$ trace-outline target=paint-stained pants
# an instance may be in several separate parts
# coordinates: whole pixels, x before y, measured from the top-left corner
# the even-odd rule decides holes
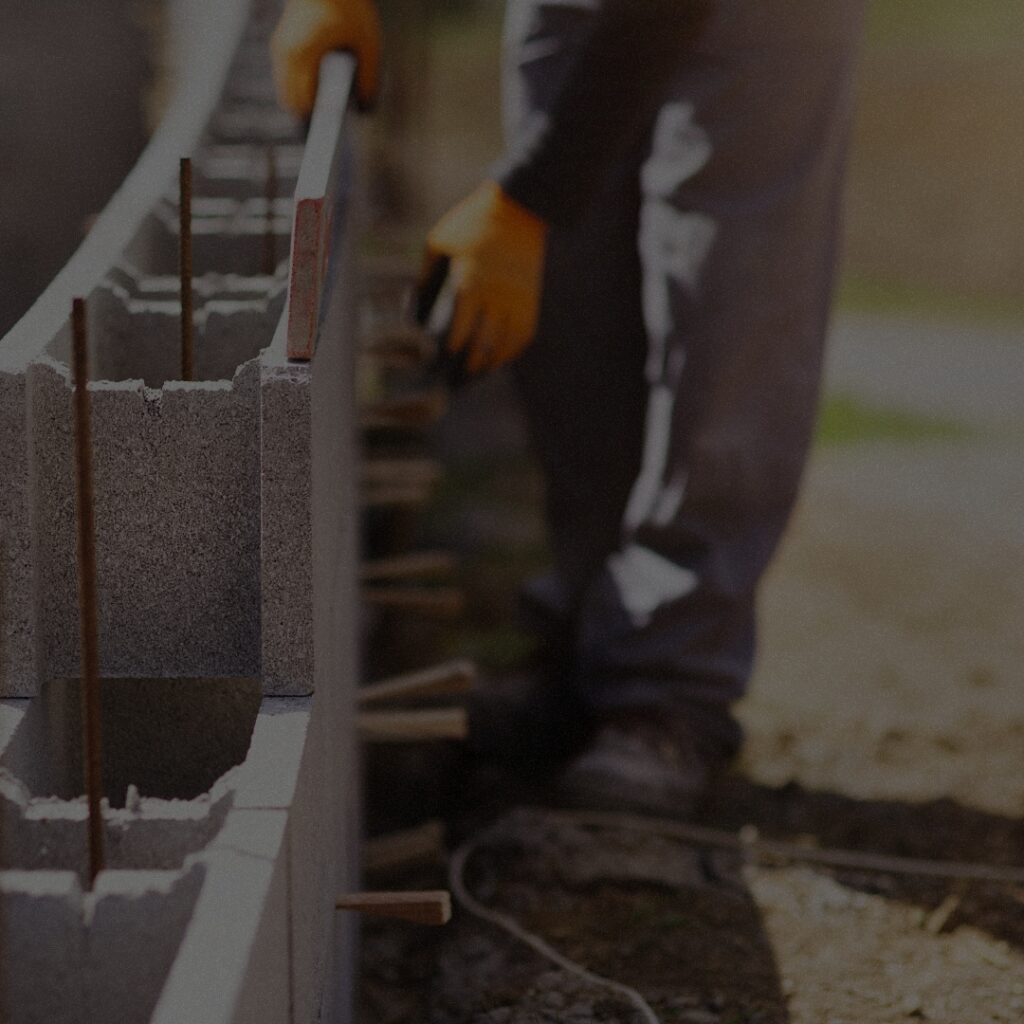
[[[838,214],[851,111],[851,81],[864,0],[722,0],[705,33],[680,60],[680,72],[658,109],[643,116],[580,224],[551,232],[539,332],[515,371],[547,485],[547,510],[556,560],[556,593],[548,593],[552,619],[573,632],[580,692],[590,711],[601,713],[644,708],[688,716],[732,744],[739,739],[725,710],[743,692],[755,654],[755,590],[784,530],[795,499],[815,416],[838,240]],[[601,0],[509,0],[505,81],[506,125],[510,146],[551,104]]]

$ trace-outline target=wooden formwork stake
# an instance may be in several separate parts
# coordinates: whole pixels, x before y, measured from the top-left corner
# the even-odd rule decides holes
[[[349,894],[336,898],[336,909],[357,912],[383,918],[404,920],[423,925],[436,926],[446,925],[451,918],[451,896],[446,890],[416,892],[368,892]]]
[[[431,426],[443,417],[447,408],[447,393],[442,389],[438,388],[403,396],[389,398],[375,403],[360,413],[360,424],[365,429],[413,429]]]
[[[421,484],[402,486],[390,486],[372,485],[364,490],[361,503],[365,508],[392,508],[396,507],[424,505],[430,501],[432,494],[432,486]]]
[[[180,159],[179,180],[179,260],[181,316],[181,371],[183,380],[190,381],[194,379],[194,331],[193,286],[192,219],[192,166],[190,158],[184,157]]]
[[[427,332],[420,328],[402,326],[379,330],[365,337],[361,345],[361,350],[363,354],[383,364],[401,368],[413,367],[424,363],[436,353],[436,343]]]
[[[411,486],[431,486],[437,483],[441,475],[441,469],[439,463],[432,459],[414,458],[377,458],[367,460],[362,466],[362,478],[365,485],[372,485],[400,487]]]
[[[102,795],[102,737],[98,666],[98,640],[94,509],[93,494],[86,310],[84,299],[75,298],[72,310],[72,355],[74,386],[73,396],[77,515],[77,550],[80,624],[81,691],[84,779],[88,805],[89,882],[91,887],[104,865],[104,841],[101,803]]]
[[[266,151],[266,171],[265,194],[267,208],[264,239],[263,264],[264,273],[268,276],[275,274],[277,262],[276,255],[275,210],[278,188],[278,178],[276,152],[274,145],[269,145]]]
[[[414,863],[441,860],[444,850],[444,827],[441,821],[432,820],[416,827],[379,836],[367,841],[363,847],[363,870],[380,872],[392,870]]]
[[[462,590],[454,587],[421,587],[369,586],[362,589],[363,602],[378,609],[411,612],[438,618],[455,618],[462,614],[465,608],[465,596]]]
[[[443,740],[462,740],[468,737],[468,714],[464,708],[445,708],[402,711],[372,712],[362,712],[357,717],[357,726],[362,739],[369,742],[384,743],[404,743]]]
[[[476,682],[478,674],[475,664],[467,660],[457,660],[442,665],[385,679],[362,687],[358,690],[357,701],[361,706],[411,698],[460,695],[468,692]]]
[[[360,577],[363,582],[374,582],[409,579],[419,579],[450,575],[457,567],[456,558],[448,551],[422,551],[370,561],[363,563],[360,569]]]
[[[433,489],[440,480],[441,470],[437,461],[427,459],[390,458],[369,459],[362,465],[362,481],[363,485],[362,504],[369,507],[379,507],[426,504],[430,499]]]

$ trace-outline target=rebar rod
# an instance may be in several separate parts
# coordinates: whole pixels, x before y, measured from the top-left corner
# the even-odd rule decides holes
[[[88,807],[89,884],[91,888],[104,864],[104,844],[101,802],[103,789],[101,756],[102,746],[101,711],[98,671],[98,641],[94,505],[92,466],[86,311],[84,300],[76,297],[73,301],[72,322],[74,390],[73,397],[77,511],[77,541],[80,626],[81,682],[84,775]]]

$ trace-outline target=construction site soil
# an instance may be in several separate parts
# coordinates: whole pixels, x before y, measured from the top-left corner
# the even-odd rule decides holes
[[[1022,420],[993,401],[1005,386],[1024,383],[1020,347],[976,329],[845,320],[836,331],[822,429],[795,520],[761,597],[762,646],[749,698],[738,708],[748,735],[742,760],[713,795],[699,822],[745,838],[783,839],[801,846],[990,865],[1024,866],[1024,804],[1021,610],[1024,606],[1024,474],[1018,457]],[[975,1024],[1024,1021],[1024,886],[758,860],[620,826],[598,829],[566,824],[554,810],[514,810],[546,796],[472,767],[456,749],[407,751],[371,771],[369,805],[383,779],[393,814],[412,822],[432,812],[448,819],[451,846],[474,842],[466,870],[468,892],[583,967],[641,992],[660,1020],[698,1024],[892,1024],[922,1021]],[[463,550],[469,614],[456,628],[388,627],[387,660],[407,650],[475,653],[497,680],[512,675],[529,643],[513,629],[517,580],[544,560],[537,477],[516,449],[520,428],[502,382],[492,381],[458,399],[439,440],[452,468],[430,528]],[[627,998],[561,970],[500,928],[463,910],[448,929],[429,936],[401,925],[368,925],[363,952],[362,1021],[512,1022],[644,1020]],[[954,340],[933,345],[928,383],[911,373],[899,405],[879,393],[894,382],[884,360],[944,332]],[[388,881],[416,887],[446,883],[440,864]],[[835,426],[837,396],[860,417],[856,437]],[[407,795],[404,812],[394,800],[397,776]]]

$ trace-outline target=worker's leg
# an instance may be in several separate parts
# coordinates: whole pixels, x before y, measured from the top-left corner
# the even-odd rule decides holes
[[[557,571],[531,590],[535,605],[547,605],[555,619],[573,620],[573,610],[608,555],[619,546],[623,510],[639,467],[646,393],[643,371],[647,345],[641,306],[641,270],[635,242],[639,207],[639,166],[645,152],[639,125],[632,156],[614,169],[587,216],[573,230],[553,229],[549,234],[542,305],[537,338],[515,367],[535,450],[545,473],[547,511]],[[551,3],[538,0],[510,0],[506,43],[505,100],[507,145],[513,150],[529,138],[533,120],[545,116],[594,14],[587,3]]]
[[[643,271],[643,310],[649,342],[647,424],[642,469],[626,507],[622,542],[590,588],[581,614],[582,678],[588,703],[598,715],[639,712],[674,715],[730,745],[739,738],[726,709],[743,692],[754,656],[754,603],[757,584],[780,538],[795,498],[813,426],[837,243],[837,215],[850,114],[851,74],[861,3],[842,0],[822,4],[782,0],[772,4],[726,3],[682,66],[683,70],[658,118],[643,171],[639,247]]]

